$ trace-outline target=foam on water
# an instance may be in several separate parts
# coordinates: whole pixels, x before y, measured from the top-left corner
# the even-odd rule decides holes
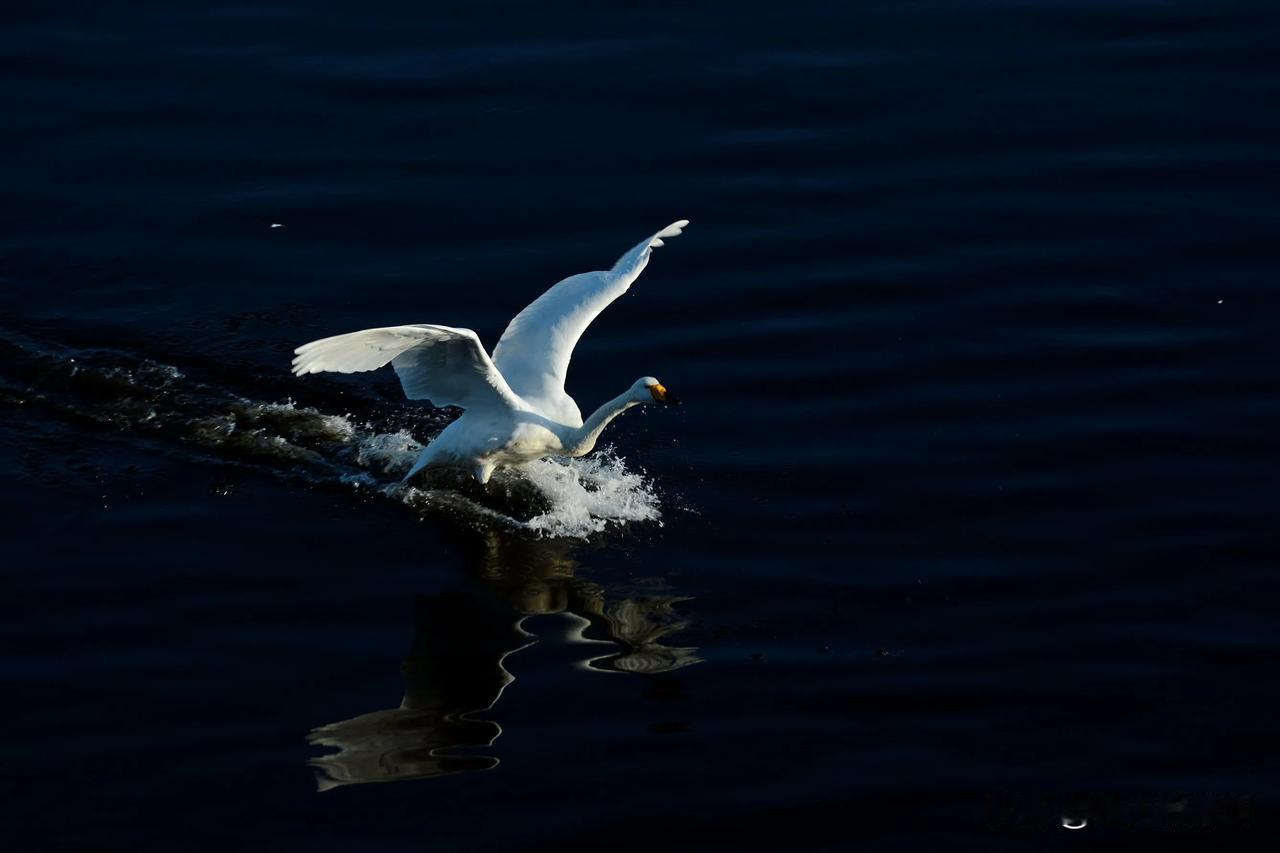
[[[356,462],[361,466],[385,475],[403,475],[416,459],[423,448],[406,429],[391,433],[376,433],[364,436],[356,443]]]

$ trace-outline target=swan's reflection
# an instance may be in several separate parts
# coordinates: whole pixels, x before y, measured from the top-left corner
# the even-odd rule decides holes
[[[537,641],[522,625],[529,616],[561,613],[575,615],[580,622],[571,639],[588,642],[594,654],[581,663],[595,671],[657,674],[700,662],[694,648],[666,645],[663,641],[686,626],[673,607],[684,599],[667,595],[615,596],[599,585],[575,576],[577,565],[567,544],[490,532],[464,544],[468,581],[458,589],[416,600],[414,641],[402,667],[406,690],[400,706],[317,727],[308,736],[309,743],[338,750],[312,760],[320,791],[349,784],[406,780],[495,767],[499,759],[482,753],[502,734],[498,724],[484,718],[514,679],[509,669],[511,656]]]

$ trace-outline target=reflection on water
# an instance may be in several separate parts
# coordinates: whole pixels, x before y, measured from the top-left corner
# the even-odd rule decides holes
[[[308,735],[310,743],[337,751],[313,760],[321,790],[347,784],[424,777],[496,766],[497,757],[458,750],[489,748],[502,731],[485,715],[512,681],[509,656],[536,641],[522,626],[529,615],[569,614],[578,621],[570,639],[592,650],[580,663],[594,672],[663,673],[698,662],[695,650],[663,643],[685,626],[673,609],[682,599],[670,595],[622,593],[581,578],[569,539],[536,539],[537,532],[583,537],[617,526],[659,519],[658,497],[641,476],[604,452],[568,463],[545,461],[526,467],[522,475],[500,472],[486,489],[468,479],[404,488],[396,482],[421,447],[404,427],[401,410],[368,404],[356,415],[351,398],[320,387],[307,389],[317,407],[263,401],[277,395],[267,379],[256,377],[252,394],[238,392],[240,374],[191,360],[197,379],[165,361],[123,350],[78,348],[30,338],[0,326],[0,402],[40,410],[55,419],[128,432],[213,462],[374,500],[389,498],[438,523],[463,553],[464,577],[459,587],[416,601],[414,642],[403,664],[405,691],[400,705],[317,727]],[[61,456],[43,456],[36,464],[45,483],[55,485],[81,472],[60,472]],[[440,412],[413,413],[414,426],[429,433],[443,424]]]
[[[307,738],[311,744],[338,750],[311,760],[320,791],[351,784],[426,778],[455,772],[490,769],[500,762],[491,749],[502,731],[498,723],[484,718],[515,679],[510,666],[516,653],[537,641],[524,627],[526,617],[548,614],[571,614],[582,622],[571,639],[589,644],[592,654],[581,663],[596,672],[657,674],[697,663],[696,649],[663,644],[687,625],[675,612],[675,605],[687,599],[666,595],[616,595],[600,585],[576,576],[578,565],[567,542],[535,539],[490,530],[467,542],[467,578],[460,588],[417,598],[414,619],[414,640],[402,666],[405,688],[401,705],[314,728]]]

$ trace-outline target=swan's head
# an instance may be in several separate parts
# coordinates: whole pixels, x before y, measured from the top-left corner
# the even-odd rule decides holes
[[[632,387],[632,395],[636,402],[645,403],[655,402],[665,405],[680,405],[681,401],[655,378],[647,375],[636,381]]]

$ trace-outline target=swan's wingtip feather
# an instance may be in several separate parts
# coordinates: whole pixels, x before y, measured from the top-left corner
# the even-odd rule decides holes
[[[302,356],[319,348],[324,345],[333,343],[333,338],[322,338],[307,342],[297,347],[294,351],[295,355]]]
[[[664,245],[661,238],[667,238],[677,236],[681,234],[684,227],[688,226],[689,220],[681,219],[667,226],[656,234],[651,245],[656,246]]]

